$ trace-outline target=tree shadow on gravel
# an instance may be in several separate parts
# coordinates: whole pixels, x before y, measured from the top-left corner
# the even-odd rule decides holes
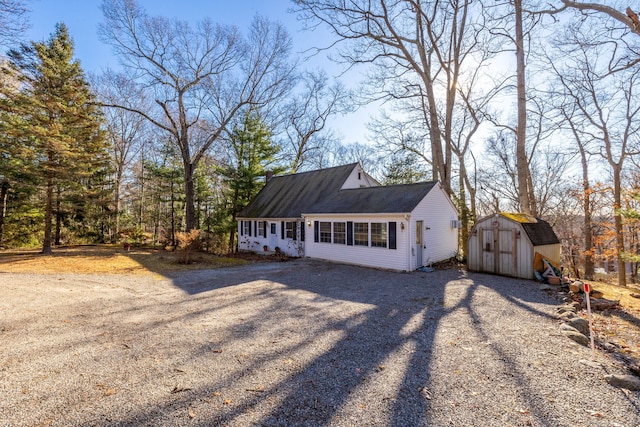
[[[157,307],[150,301],[141,308],[167,312],[166,318],[153,323],[141,323],[132,333],[166,333],[168,327],[203,321],[225,323],[222,313],[238,309],[234,321],[216,328],[210,338],[196,343],[189,352],[179,354],[169,367],[179,375],[182,371],[181,363],[203,367],[197,386],[177,385],[152,405],[136,406],[116,422],[104,422],[104,416],[89,421],[93,425],[226,425],[296,426],[361,425],[415,426],[443,423],[432,411],[433,401],[448,402],[447,390],[436,395],[433,368],[438,330],[448,317],[462,311],[470,318],[472,331],[488,344],[486,349],[513,377],[514,390],[528,405],[532,420],[542,425],[548,424],[547,413],[529,379],[520,369],[518,362],[502,344],[494,342],[494,331],[489,330],[480,312],[476,295],[480,287],[489,288],[498,296],[509,301],[514,310],[525,310],[532,315],[547,319],[551,315],[535,306],[550,302],[533,284],[532,290],[517,290],[504,284],[508,279],[482,275],[469,276],[456,270],[437,270],[431,273],[398,273],[326,263],[300,261],[284,264],[261,264],[247,268],[234,268],[175,275],[172,282],[186,294],[185,300]],[[180,349],[180,337],[167,335],[167,348],[155,350],[170,352],[173,345]],[[246,353],[236,350],[236,341],[247,345]],[[209,365],[216,367],[215,376],[204,369]],[[194,301],[198,301],[198,311],[190,308]],[[253,378],[264,378],[263,383],[255,384]],[[229,367],[220,373],[219,366]],[[449,371],[438,375],[453,375]]]
[[[429,396],[425,395],[429,381],[429,363],[438,321],[437,309],[442,303],[444,284],[439,271],[428,275],[418,273],[404,274],[347,266],[338,266],[322,263],[303,263],[295,267],[264,264],[250,271],[239,268],[174,276],[174,284],[191,296],[261,280],[279,284],[315,297],[308,306],[290,307],[285,296],[278,297],[279,289],[266,296],[274,301],[268,310],[258,311],[244,319],[243,325],[237,325],[232,339],[260,338],[257,332],[264,323],[273,321],[271,313],[288,310],[290,318],[316,316],[310,323],[324,324],[325,332],[339,334],[340,338],[295,372],[278,381],[259,389],[245,388],[244,398],[218,407],[213,413],[191,421],[189,425],[242,425],[245,414],[260,410],[265,401],[277,402],[258,420],[250,423],[267,426],[296,425],[322,425],[345,423],[344,414],[361,413],[360,422],[370,425],[420,425],[429,409]],[[273,350],[245,363],[236,375],[238,380],[215,378],[204,387],[191,389],[172,396],[170,412],[177,407],[187,408],[204,400],[209,401],[216,390],[237,386],[253,373],[266,369],[280,359],[300,351],[313,351],[315,336],[308,336],[306,340]],[[328,320],[320,310],[313,309],[313,304],[326,305],[335,301],[362,304],[364,308],[358,312]],[[129,415],[120,425],[161,424],[167,408],[150,408]],[[379,393],[375,401],[384,409],[387,419],[367,418],[366,405],[371,405],[370,393]],[[188,357],[197,358],[210,356],[212,349],[224,349],[226,342],[217,340],[215,344],[203,344]],[[407,358],[408,364],[395,368],[395,355]],[[390,374],[396,369],[404,370],[400,376]],[[273,325],[287,330],[286,325]],[[380,414],[377,407],[371,414]]]

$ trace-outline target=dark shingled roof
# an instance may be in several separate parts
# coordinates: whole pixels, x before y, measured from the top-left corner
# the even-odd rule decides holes
[[[553,230],[550,224],[540,218],[536,218],[538,223],[520,223],[532,243],[535,246],[554,244],[561,243]]]
[[[412,211],[417,205],[429,192],[438,181],[431,181],[422,183],[395,185],[341,190],[315,205],[303,213],[352,213],[356,214],[363,213],[407,213]]]
[[[313,171],[275,177],[271,178],[250,204],[239,213],[238,217],[249,218],[299,218],[303,212],[309,212],[312,206],[324,200],[331,195],[339,191],[357,164],[353,163],[346,165]]]

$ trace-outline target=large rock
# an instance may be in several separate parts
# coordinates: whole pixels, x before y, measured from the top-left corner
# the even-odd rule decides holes
[[[606,381],[613,386],[627,389],[632,391],[636,391],[640,390],[640,378],[633,375],[606,375],[605,378]]]
[[[590,333],[589,327],[589,323],[586,319],[579,317],[575,317],[570,319],[566,320],[566,323],[576,329],[581,333],[588,336]]]
[[[558,315],[558,318],[566,322],[573,319],[578,318],[578,316],[575,312],[569,311],[565,311]]]
[[[585,335],[581,333],[576,329],[569,325],[563,322],[560,327],[561,332],[566,336],[581,345],[588,346],[589,344],[589,339]]]
[[[578,309],[572,304],[565,304],[556,308],[556,311],[561,314],[567,312],[577,313]]]

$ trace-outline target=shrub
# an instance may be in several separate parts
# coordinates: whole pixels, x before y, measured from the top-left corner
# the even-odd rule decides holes
[[[194,229],[189,232],[176,232],[176,239],[178,246],[180,250],[179,255],[179,263],[184,264],[189,264],[192,262],[191,257],[192,253],[200,249],[201,242],[200,235],[201,231],[197,229]]]

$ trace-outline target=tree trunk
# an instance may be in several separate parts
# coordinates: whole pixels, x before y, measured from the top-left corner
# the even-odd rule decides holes
[[[517,72],[517,108],[516,147],[516,157],[517,175],[518,193],[520,209],[523,213],[532,214],[531,205],[529,200],[530,194],[528,183],[529,179],[528,160],[526,150],[526,95],[524,42],[523,27],[523,19],[522,0],[514,0],[515,12],[516,50]]]
[[[185,231],[188,232],[195,228],[195,189],[193,179],[195,165],[185,161],[184,165],[185,193]]]
[[[3,239],[4,225],[6,216],[9,185],[9,181],[4,178],[0,184],[0,248],[4,247],[3,246]]]
[[[55,214],[55,223],[54,244],[57,246],[61,245],[61,230],[62,214],[61,210],[60,189],[57,187],[55,205],[56,205]]]
[[[41,253],[49,256],[52,252],[52,213],[53,209],[54,173],[52,167],[48,165],[47,178],[46,198],[45,205],[45,214],[44,233],[43,244]],[[49,158],[51,162],[54,154],[50,154]]]
[[[616,235],[616,248],[617,256],[618,278],[618,282],[619,286],[626,287],[626,272],[624,256],[624,239],[622,223],[622,215],[620,210],[622,205],[621,200],[621,167],[622,161],[613,169],[614,187],[614,219]]]
[[[584,242],[584,278],[588,280],[593,280],[594,274],[594,265],[592,251],[592,224],[591,201],[591,193],[588,170],[588,164],[585,150],[581,143],[578,144],[581,157],[581,161],[583,178],[583,206],[584,220],[583,224]]]
[[[466,196],[464,180],[462,172],[459,177],[459,199],[458,208],[460,212],[460,216],[461,226],[459,229],[459,243],[460,251],[466,257],[468,252],[469,222],[469,210],[466,204]]]
[[[110,240],[112,243],[116,243],[118,234],[120,230],[120,222],[121,202],[120,193],[122,182],[122,168],[119,168],[116,175],[114,190],[114,204],[115,208],[114,217],[114,225],[115,231]]]

